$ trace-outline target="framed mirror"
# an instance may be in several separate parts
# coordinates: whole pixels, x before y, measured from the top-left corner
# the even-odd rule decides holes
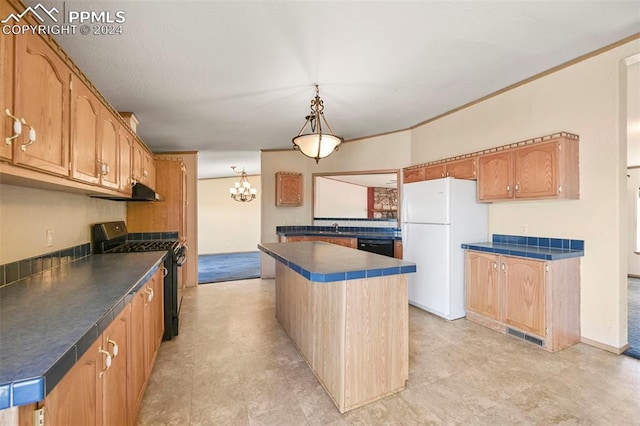
[[[385,222],[392,222],[398,226],[400,204],[399,199],[399,190],[400,170],[387,170],[363,171],[324,173],[313,173],[312,178],[312,192],[313,196],[312,213],[314,222],[326,220],[342,221]]]

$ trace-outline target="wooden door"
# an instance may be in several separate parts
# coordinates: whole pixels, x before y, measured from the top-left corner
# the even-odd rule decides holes
[[[130,133],[125,127],[121,126],[120,129],[118,141],[119,147],[119,190],[124,193],[130,195],[132,191],[131,187],[133,174],[132,167],[133,145],[133,139]]]
[[[535,144],[515,150],[515,198],[529,198],[550,197],[558,195],[558,142],[551,142]]]
[[[513,151],[501,151],[499,152],[483,155],[478,158],[478,201],[488,201],[513,198]]]
[[[276,175],[276,206],[285,206],[294,207],[302,205],[303,181],[302,173],[277,172]]]
[[[2,114],[2,119],[0,123],[0,160],[12,160],[12,144],[17,143],[15,140],[6,142],[6,138],[11,138],[14,134],[13,128],[15,120],[5,114],[5,110],[9,109],[14,116],[13,93],[14,82],[13,73],[14,60],[13,56],[15,36],[11,34],[3,34],[0,38],[0,114]],[[5,1],[0,2],[0,16],[7,17],[11,13],[15,13],[15,10]]]
[[[98,351],[101,342],[99,338],[81,357],[71,369],[45,398],[45,414],[46,424],[50,426],[85,425],[94,425],[99,424],[99,414],[98,410],[101,406],[102,391],[101,387],[102,381],[98,379],[102,365],[102,356]]]
[[[132,177],[135,182],[143,182],[142,178],[144,165],[144,149],[139,141],[136,138],[133,142],[132,155]]]
[[[105,187],[113,189],[119,189],[119,144],[118,139],[120,131],[120,125],[109,111],[103,106],[101,112],[101,133],[100,156],[101,169],[100,178],[100,184]]]
[[[143,148],[143,165],[142,178],[144,183],[151,188],[154,189],[156,188],[156,169],[155,162],[152,155],[147,151]]]
[[[532,333],[543,338],[545,337],[545,262],[514,257],[503,257],[502,271],[503,275],[503,301],[502,310],[504,323],[515,327],[523,331]]]
[[[408,169],[403,171],[403,183],[409,183],[421,181],[425,180],[425,174],[424,167],[420,167],[418,168]]]
[[[39,36],[27,32],[16,39],[15,98],[15,115],[24,119],[36,132],[36,140],[30,145],[28,128],[24,128],[22,134],[13,147],[13,159],[14,163],[58,175],[69,176],[69,93],[70,71],[66,65]]]
[[[104,373],[102,377],[103,385],[103,406],[102,415],[103,425],[129,425],[129,409],[127,385],[127,370],[128,366],[131,312],[131,305],[128,303],[103,334],[102,347],[113,355],[111,365]]]
[[[446,176],[458,179],[476,180],[476,157],[464,159],[453,161],[446,164]]]
[[[428,166],[424,168],[424,176],[425,180],[429,180],[438,179],[442,178],[446,176],[446,168],[445,164],[438,164],[436,165]]]
[[[500,320],[500,288],[499,257],[495,255],[491,254],[469,251],[467,251],[466,256],[465,275],[466,289],[466,309],[476,313],[496,320]]]
[[[73,87],[71,94],[71,178],[80,181],[92,184],[98,183],[99,179],[100,166],[99,162],[100,116],[101,103],[91,90],[79,79],[74,76],[72,81]]]

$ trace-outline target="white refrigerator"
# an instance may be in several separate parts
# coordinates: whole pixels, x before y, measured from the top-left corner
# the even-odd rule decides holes
[[[408,275],[408,296],[410,304],[449,320],[465,317],[464,251],[461,247],[461,243],[480,242],[488,241],[487,205],[476,202],[476,182],[451,178],[438,179],[404,184],[402,190],[401,226],[403,245],[403,259],[416,263],[416,273]]]

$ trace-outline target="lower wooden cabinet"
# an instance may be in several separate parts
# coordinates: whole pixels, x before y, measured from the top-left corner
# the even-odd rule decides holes
[[[44,401],[45,415],[46,426],[67,425],[130,425],[135,424],[140,404],[161,342],[164,329],[163,314],[162,271],[160,268],[152,277],[134,296],[132,300],[118,315],[105,331],[47,396]]]
[[[345,237],[333,237],[311,236],[291,236],[289,237],[280,237],[280,242],[291,242],[312,241],[316,241],[325,242],[342,246],[357,249],[357,238]]]
[[[467,319],[499,331],[519,337],[536,344],[551,352],[556,352],[580,341],[580,289],[579,258],[574,258],[551,261],[543,261],[511,256],[502,256],[489,253],[467,251],[465,268],[466,282],[466,301]]]

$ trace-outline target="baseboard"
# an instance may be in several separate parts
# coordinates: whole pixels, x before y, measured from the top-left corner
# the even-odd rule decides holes
[[[591,346],[619,355],[626,351],[630,347],[629,343],[621,347],[616,347],[598,342],[581,336],[581,342]]]

